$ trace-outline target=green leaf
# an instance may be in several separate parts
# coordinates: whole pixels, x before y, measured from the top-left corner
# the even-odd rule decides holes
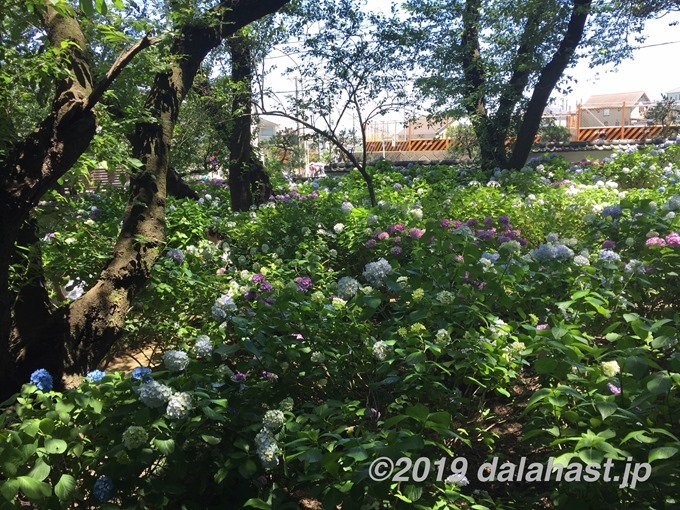
[[[206,443],[212,445],[216,445],[220,443],[221,442],[221,438],[214,436],[213,436],[205,434],[201,435],[201,437]]]
[[[60,454],[65,452],[67,448],[67,444],[65,440],[54,438],[50,438],[45,440],[45,449],[47,453],[52,454]]]
[[[426,420],[429,414],[429,409],[425,406],[421,404],[417,404],[414,406],[409,407],[405,410],[405,414],[416,420],[416,421],[423,422]]]
[[[257,472],[257,467],[255,463],[250,459],[246,459],[246,461],[241,463],[238,468],[239,472],[244,478],[249,479]]]
[[[369,296],[364,296],[363,299],[364,304],[368,307],[374,309],[379,308],[377,307],[381,305],[381,300],[379,297]]]
[[[29,476],[20,476],[17,478],[21,491],[30,499],[40,499],[49,497],[52,493],[51,486],[45,482],[39,481]]]
[[[80,0],[79,5],[80,3],[80,8],[87,17],[92,17],[94,14],[94,6],[92,2],[92,0]]]
[[[615,413],[618,408],[617,403],[601,401],[596,403],[596,406],[601,415],[603,420]]]
[[[19,481],[16,479],[10,479],[0,483],[0,493],[4,499],[11,502],[15,498],[20,487]]]
[[[153,439],[153,443],[158,449],[162,454],[167,456],[173,454],[175,447],[175,441],[172,439],[163,440],[159,439]]]
[[[39,458],[36,462],[35,466],[31,470],[28,474],[28,476],[37,480],[42,481],[46,479],[49,475],[51,468],[47,463],[45,463],[43,459]]]
[[[53,433],[54,429],[54,421],[49,418],[45,418],[40,421],[39,426],[40,429],[42,433],[46,435],[50,435]]]
[[[644,377],[648,370],[648,366],[647,362],[644,358],[637,356],[628,356],[624,361],[624,370],[632,374],[635,379],[640,379]]]
[[[404,493],[407,498],[411,501],[416,501],[420,499],[422,495],[423,489],[421,485],[408,484],[404,488]]]
[[[672,381],[669,377],[663,376],[655,376],[646,385],[649,392],[655,395],[662,395],[668,393],[672,386]]]
[[[71,499],[75,491],[76,485],[76,481],[74,477],[68,474],[63,474],[55,486],[54,491],[57,497],[62,501],[66,501]]]
[[[678,448],[672,447],[660,447],[650,451],[648,457],[648,462],[650,463],[656,460],[660,460],[667,459],[673,456],[678,452]]]
[[[250,507],[262,510],[269,510],[271,509],[271,505],[270,505],[264,501],[258,498],[252,498],[245,502],[243,506],[246,507]]]

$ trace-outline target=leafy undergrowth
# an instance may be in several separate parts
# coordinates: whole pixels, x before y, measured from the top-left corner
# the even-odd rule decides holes
[[[379,205],[370,209],[359,175],[319,180],[282,190],[268,205],[241,215],[228,211],[228,191],[218,183],[203,183],[201,201],[171,201],[168,212],[168,243],[149,283],[130,312],[122,349],[153,343],[165,351],[159,365],[126,373],[90,373],[78,388],[64,393],[52,392],[48,373],[37,373],[5,410],[0,435],[0,502],[9,509],[28,502],[38,508],[297,508],[302,504],[331,509],[438,508],[673,508],[680,503],[678,458],[680,358],[677,351],[680,247],[680,145],[618,154],[606,162],[571,165],[555,158],[540,158],[518,173],[497,172],[489,179],[473,169],[431,167],[396,170],[383,163],[373,169]],[[60,227],[45,224],[44,259],[56,300],[74,298],[96,278],[97,261],[104,258],[117,231],[122,199],[112,194],[87,196],[50,213]],[[384,456],[397,464],[389,477],[374,463]]]

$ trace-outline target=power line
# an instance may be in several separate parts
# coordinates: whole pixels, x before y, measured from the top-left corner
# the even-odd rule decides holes
[[[639,45],[636,49],[648,48],[651,47],[662,46],[667,45],[680,43],[680,41],[670,41],[672,42],[668,42],[652,44],[640,46]]]

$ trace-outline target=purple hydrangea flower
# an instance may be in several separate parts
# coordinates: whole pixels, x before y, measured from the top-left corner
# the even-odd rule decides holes
[[[298,292],[299,291],[304,292],[308,290],[312,287],[312,282],[311,278],[307,276],[302,276],[304,277],[296,277],[294,280],[297,285]]]

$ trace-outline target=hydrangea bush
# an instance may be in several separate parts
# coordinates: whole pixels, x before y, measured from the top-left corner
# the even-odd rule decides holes
[[[490,177],[474,169],[441,167],[392,168],[383,161],[372,170],[379,204],[370,209],[359,174],[308,182],[277,191],[269,204],[247,213],[230,213],[227,190],[216,183],[205,185],[202,202],[176,201],[168,208],[169,236],[149,285],[130,314],[124,346],[154,341],[164,352],[152,367],[137,367],[129,373],[90,372],[79,387],[59,394],[47,370],[35,371],[20,394],[6,404],[0,435],[0,500],[9,508],[32,505],[41,508],[297,508],[303,499],[328,508],[625,508],[665,508],[678,504],[678,392],[680,360],[677,350],[680,248],[680,145],[658,148],[617,154],[608,161],[571,164],[554,157],[538,158],[520,172],[497,171]],[[651,477],[633,488],[610,482],[521,484],[477,481],[476,468],[495,457],[516,462],[524,455],[532,462],[599,463],[612,459],[620,476],[626,461],[651,464]],[[471,470],[437,481],[434,469],[424,482],[373,481],[367,476],[371,461],[379,457],[467,458]],[[92,257],[75,256],[66,274],[57,252],[62,243],[45,236],[47,266],[87,283]],[[77,238],[75,226],[66,224],[55,238]],[[102,220],[102,233],[113,228]],[[217,233],[206,241],[206,228]]]

